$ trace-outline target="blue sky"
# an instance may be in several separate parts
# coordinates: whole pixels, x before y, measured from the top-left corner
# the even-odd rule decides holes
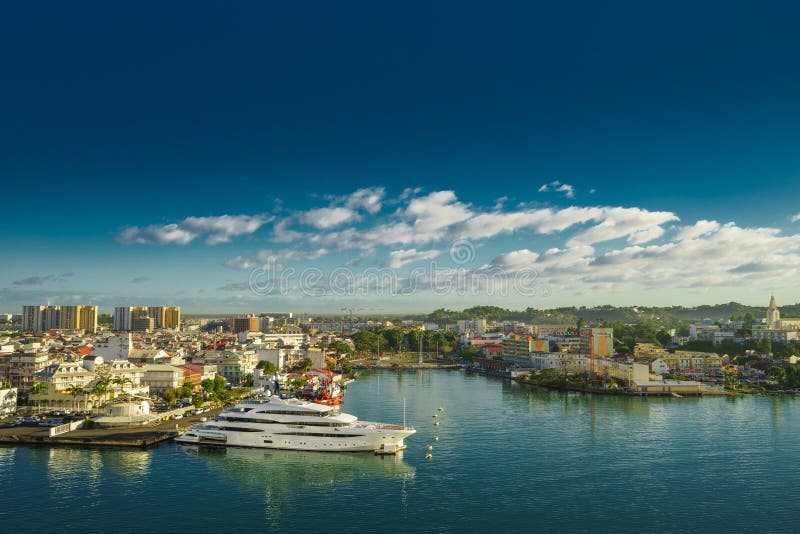
[[[782,302],[799,301],[800,223],[791,220],[800,210],[800,76],[795,25],[800,9],[791,3],[677,2],[657,6],[628,1],[605,5],[578,1],[545,3],[303,3],[292,7],[241,2],[233,6],[198,2],[162,4],[5,6],[0,21],[0,166],[6,222],[5,255],[0,276],[0,308],[11,311],[28,302],[92,302],[104,308],[138,302],[180,304],[189,312],[294,310],[315,313],[349,306],[389,312],[488,304],[512,307],[612,304],[698,304],[733,300],[762,304],[773,290]],[[272,258],[271,274],[298,272],[287,290],[251,290],[265,260]],[[376,288],[368,276],[379,269],[392,269],[394,287],[415,287],[407,295]],[[435,279],[477,281],[478,290],[431,290]],[[296,288],[301,273],[313,266],[324,275],[309,291]],[[352,291],[336,291],[329,275],[348,267]],[[514,291],[514,276],[536,272],[535,291]],[[450,248],[467,242],[470,261],[454,262]],[[482,285],[490,272],[492,291]]]

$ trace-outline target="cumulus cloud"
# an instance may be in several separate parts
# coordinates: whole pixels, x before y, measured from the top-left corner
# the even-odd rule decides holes
[[[675,214],[670,212],[653,212],[638,208],[603,208],[602,221],[598,224],[576,234],[567,242],[567,246],[586,245],[626,237],[631,244],[640,244],[653,240],[663,235],[664,231],[661,225],[667,222],[680,220]]]
[[[747,228],[705,219],[682,223],[676,213],[628,206],[547,206],[523,203],[507,206],[505,197],[478,205],[461,200],[453,190],[423,192],[420,188],[409,188],[390,199],[383,188],[364,188],[345,195],[324,197],[324,204],[301,211],[285,210],[272,226],[270,238],[273,247],[229,258],[224,264],[240,271],[290,262],[312,261],[334,253],[333,264],[351,266],[359,262],[394,270],[441,256],[455,241],[466,240],[476,247],[490,244],[501,252],[485,265],[460,265],[476,274],[488,269],[511,273],[530,268],[552,283],[572,292],[640,288],[693,288],[763,284],[766,278],[774,288],[797,279],[800,269],[800,235],[784,235],[776,228]],[[237,236],[251,234],[267,223],[270,217],[241,215],[216,217],[191,217],[173,224],[126,228],[117,238],[124,243],[186,244],[200,238],[211,244],[228,242]],[[555,181],[544,184],[540,190],[575,195],[572,186]],[[12,283],[16,285],[40,285],[58,277],[51,275],[30,277]],[[456,275],[455,271],[441,269],[428,277],[430,285]],[[513,234],[520,245],[503,249],[506,240],[497,238]]]
[[[390,252],[388,260],[384,264],[385,267],[394,268],[396,269],[408,264],[424,260],[430,260],[439,256],[442,252],[439,250],[424,250],[408,249],[406,250],[398,250]]]
[[[151,225],[143,227],[133,226],[125,228],[116,235],[117,242],[127,245],[140,244],[151,244],[166,245],[171,244],[186,245],[202,235],[206,235],[206,244],[213,245],[230,242],[234,237],[252,234],[273,218],[262,215],[224,215],[208,217],[189,217],[180,222],[163,225]]]
[[[694,239],[709,234],[716,231],[720,228],[720,224],[716,221],[701,220],[692,225],[682,227],[675,238],[679,240]]]
[[[365,188],[359,189],[349,195],[345,201],[345,206],[351,209],[362,209],[373,215],[380,211],[382,205],[382,201],[385,195],[385,189],[382,187],[375,187],[373,188]]]
[[[305,224],[321,229],[326,229],[335,227],[347,222],[354,222],[360,219],[353,209],[342,207],[329,207],[327,208],[320,208],[307,211],[300,216],[300,220]]]
[[[541,254],[525,249],[504,253],[494,258],[490,264],[511,272],[524,268],[531,268],[544,275],[543,280],[564,288],[590,288],[615,289],[694,288],[751,285],[769,276],[771,281],[791,281],[800,274],[800,235],[783,236],[776,228],[743,228],[731,223],[710,231],[688,232],[695,237],[646,246],[634,245],[597,252],[593,247],[584,245],[562,249],[550,249]],[[707,228],[714,225],[702,224],[699,228]]]
[[[791,217],[791,222],[795,222],[800,221],[800,213],[797,213]]]

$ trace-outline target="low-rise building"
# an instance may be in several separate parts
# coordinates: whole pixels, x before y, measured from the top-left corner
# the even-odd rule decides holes
[[[17,407],[17,388],[4,388],[0,390],[0,417],[4,417],[15,414]]]
[[[167,390],[177,388],[183,386],[184,373],[183,369],[171,365],[161,364],[150,364],[143,367],[144,373],[142,380],[143,384],[149,386],[151,392],[158,394],[162,394]]]
[[[28,391],[35,381],[36,374],[43,370],[54,361],[49,353],[45,352],[33,351],[35,352],[19,352],[11,354],[8,374],[10,383],[12,388],[16,388],[21,392]]]

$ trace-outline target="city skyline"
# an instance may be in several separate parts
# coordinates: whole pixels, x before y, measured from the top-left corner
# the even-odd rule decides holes
[[[136,302],[173,302],[189,313],[283,310],[328,314],[349,306],[397,313],[490,304],[511,308],[593,305],[694,305],[733,301],[762,306],[765,294],[775,293],[782,303],[800,302],[800,207],[795,198],[800,162],[797,154],[800,76],[789,68],[799,51],[792,26],[799,9],[790,4],[768,13],[753,6],[729,6],[724,12],[711,2],[660,9],[633,3],[614,12],[586,3],[578,16],[570,7],[513,5],[490,12],[464,4],[427,6],[424,17],[375,5],[347,11],[322,5],[310,13],[286,6],[233,6],[222,15],[206,4],[165,6],[156,20],[121,6],[105,6],[95,19],[56,5],[44,16],[25,6],[11,6],[2,24],[7,46],[0,153],[11,231],[4,237],[9,253],[0,276],[0,302],[5,312],[43,303],[98,305],[103,312]],[[323,278],[307,291],[264,289],[252,273],[267,266],[299,283],[300,274],[319,268]],[[482,276],[491,271],[510,283],[519,272],[534,273],[522,292],[490,293]],[[365,273],[392,271],[390,285],[406,289],[415,269],[425,271],[407,295],[378,291]],[[432,291],[431,274],[479,281],[477,291]],[[356,290],[334,296],[330,274],[347,268]],[[299,28],[316,39],[299,39]]]

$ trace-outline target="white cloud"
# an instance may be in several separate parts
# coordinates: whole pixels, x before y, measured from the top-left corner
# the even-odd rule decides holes
[[[704,219],[681,224],[673,211],[650,211],[639,207],[591,206],[544,207],[528,204],[506,205],[503,197],[484,206],[464,202],[451,190],[421,193],[419,189],[407,189],[399,196],[387,198],[383,188],[364,188],[347,195],[326,198],[322,207],[312,206],[306,211],[286,212],[273,224],[271,238],[276,247],[237,256],[225,262],[231,268],[249,270],[272,262],[312,261],[326,255],[338,253],[331,261],[340,266],[360,262],[395,269],[442,256],[455,240],[467,239],[476,247],[490,244],[500,251],[492,261],[474,270],[493,269],[510,272],[531,268],[543,279],[569,293],[667,288],[743,287],[758,286],[785,287],[800,276],[800,235],[784,235],[776,228],[742,228],[731,222],[726,224]],[[266,215],[228,215],[217,217],[191,217],[172,224],[125,228],[116,238],[123,243],[186,244],[201,238],[211,245],[231,241],[234,237],[254,233],[271,219]],[[523,244],[503,249],[506,240],[496,238],[512,234]],[[566,194],[568,184],[549,182],[545,189]],[[443,269],[428,281],[455,276]],[[382,211],[384,206],[396,206],[390,211]]]
[[[365,188],[359,189],[349,195],[345,202],[346,207],[353,209],[362,209],[373,215],[380,211],[382,205],[382,201],[385,195],[385,189],[382,187],[375,187],[373,188]]]
[[[659,237],[663,234],[663,229],[659,226],[667,222],[679,220],[675,214],[670,212],[653,212],[638,208],[603,208],[602,222],[573,236],[567,243],[568,246],[585,245],[626,237],[631,244],[639,244],[647,242]]]
[[[409,249],[405,250],[398,250],[390,252],[389,258],[383,266],[396,269],[408,264],[419,261],[434,259],[443,253],[439,250],[424,250]]]
[[[791,222],[796,222],[800,221],[800,213],[797,213],[791,217]]]
[[[700,220],[693,225],[681,227],[675,239],[680,240],[693,239],[715,232],[720,228],[720,224],[716,221]]]
[[[404,212],[406,217],[414,220],[414,229],[419,232],[434,232],[468,219],[472,214],[468,206],[458,201],[453,191],[437,191],[422,197],[413,198]]]
[[[249,270],[260,267],[280,265],[284,262],[291,261],[296,261],[315,260],[323,256],[327,255],[330,251],[324,248],[319,248],[312,250],[284,249],[280,250],[263,249],[250,256],[237,256],[226,261],[225,264],[229,267],[242,270]]]
[[[566,198],[574,198],[575,195],[573,186],[568,184],[561,184],[555,191],[564,193]]]
[[[742,228],[731,223],[710,232],[704,232],[692,238],[645,246],[633,245],[598,253],[591,246],[579,246],[562,249],[550,249],[540,254],[527,248],[498,255],[490,264],[512,272],[525,268],[534,269],[542,275],[542,282],[556,285],[566,290],[588,289],[621,290],[672,288],[739,287],[762,283],[765,276],[775,283],[789,283],[800,274],[800,235],[782,236],[776,228]]]
[[[202,235],[207,235],[206,243],[210,245],[230,242],[233,237],[252,234],[265,224],[270,221],[271,217],[260,215],[225,215],[214,217],[189,217],[180,222],[163,225],[152,225],[143,227],[133,226],[125,228],[117,234],[116,239],[120,243],[128,245],[135,244],[174,244],[185,245]]]
[[[538,188],[538,192],[548,192],[552,190],[554,192],[564,193],[565,197],[570,199],[574,198],[575,194],[574,188],[572,185],[564,183],[562,184],[558,179],[553,181],[542,185]]]
[[[259,228],[273,218],[259,215],[252,216],[244,215],[224,215],[216,217],[188,217],[180,225],[188,230],[201,235],[208,233],[206,243],[212,245],[230,242],[232,238],[242,235],[248,235],[256,232]]]
[[[305,212],[300,216],[300,220],[307,225],[313,226],[319,229],[326,229],[339,226],[346,222],[350,221],[354,222],[360,219],[357,213],[349,208],[341,207],[328,207],[309,210]]]

